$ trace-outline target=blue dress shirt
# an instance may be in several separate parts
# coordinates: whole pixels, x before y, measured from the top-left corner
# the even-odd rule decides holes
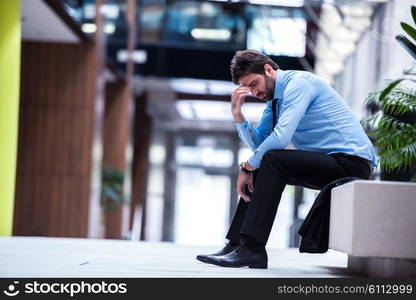
[[[299,150],[320,152],[325,154],[342,153],[361,157],[372,162],[373,166],[377,166],[377,157],[373,146],[356,117],[337,92],[321,79],[311,73],[303,71],[287,71],[277,70],[274,98],[277,98],[277,124],[273,129],[272,100],[268,101],[262,117],[256,129],[247,120],[236,124],[239,136],[254,153],[247,161],[252,166],[258,169],[263,156],[267,151],[286,148],[290,142]]]

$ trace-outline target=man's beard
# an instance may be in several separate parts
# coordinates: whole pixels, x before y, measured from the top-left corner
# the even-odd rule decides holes
[[[266,102],[272,99],[274,95],[275,84],[275,80],[270,76],[266,74],[264,74],[265,82],[265,88],[264,97],[262,94],[261,100]]]

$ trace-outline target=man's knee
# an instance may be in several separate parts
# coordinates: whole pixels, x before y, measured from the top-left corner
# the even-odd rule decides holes
[[[262,162],[264,161],[268,161],[274,156],[273,154],[275,150],[270,150],[265,153],[264,154],[262,158]]]
[[[265,165],[270,165],[270,163],[275,162],[279,159],[279,153],[283,150],[268,150],[263,156],[260,164],[260,168]]]
[[[260,163],[260,169],[263,168],[273,168],[274,171],[282,175],[282,176],[287,173],[287,165],[285,161],[287,157],[287,151],[289,150],[285,150],[281,149],[283,150],[270,150],[265,153],[264,152],[263,158]]]

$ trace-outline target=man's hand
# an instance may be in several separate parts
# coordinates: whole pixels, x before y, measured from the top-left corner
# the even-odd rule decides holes
[[[237,193],[242,197],[244,201],[248,202],[252,200],[250,198],[249,196],[245,194],[245,187],[247,186],[249,191],[252,193],[254,191],[253,186],[253,175],[251,174],[247,174],[241,171],[240,172],[237,181]]]
[[[233,117],[235,121],[240,123],[244,121],[244,118],[241,112],[241,108],[244,103],[246,95],[250,92],[250,88],[243,86],[239,86],[241,87],[236,88],[232,94],[231,97],[231,110]]]

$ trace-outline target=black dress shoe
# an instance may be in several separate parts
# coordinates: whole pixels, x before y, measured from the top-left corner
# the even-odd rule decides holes
[[[206,262],[216,265],[224,267],[232,267],[236,268],[245,267],[254,268],[267,269],[267,265],[268,261],[267,253],[264,246],[259,248],[254,251],[248,248],[247,244],[243,242],[231,252],[227,254],[220,256],[208,256]]]
[[[209,263],[209,257],[214,256],[220,256],[225,255],[233,251],[239,244],[235,242],[230,242],[226,244],[224,248],[223,248],[217,252],[212,254],[202,255],[197,255],[196,259],[202,262]]]

